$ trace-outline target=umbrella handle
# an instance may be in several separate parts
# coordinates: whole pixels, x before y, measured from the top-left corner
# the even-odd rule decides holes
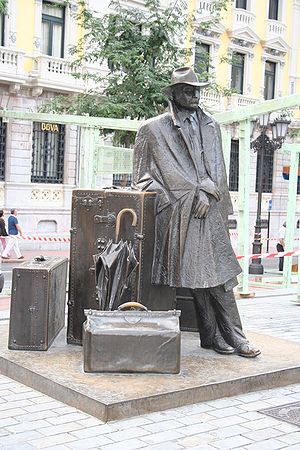
[[[131,214],[133,219],[132,222],[132,226],[136,226],[137,222],[137,215],[135,211],[133,209],[129,208],[125,208],[121,210],[120,210],[116,217],[116,226],[115,241],[117,242],[119,238],[121,220],[124,214],[129,213]]]
[[[118,311],[135,310],[137,310],[148,311],[147,307],[142,304],[138,302],[127,302],[123,304],[122,304],[118,307]]]

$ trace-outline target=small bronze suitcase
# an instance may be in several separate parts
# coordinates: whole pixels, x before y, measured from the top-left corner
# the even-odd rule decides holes
[[[20,266],[13,269],[11,304],[10,316],[8,348],[12,350],[47,350],[59,332],[65,325],[66,284],[67,276],[68,259],[60,257],[47,257],[41,261],[35,259],[22,263]]]
[[[86,318],[83,327],[83,344],[84,372],[127,372],[180,373],[180,332],[179,321],[180,311],[136,311],[132,310],[126,311],[101,311],[85,310]]]
[[[107,244],[111,240],[115,243],[122,239],[132,243],[138,263],[132,284],[126,294],[124,301],[136,301],[142,303],[150,310],[170,310],[175,308],[175,289],[164,286],[156,286],[151,284],[151,274],[154,244],[154,232],[155,220],[154,211],[155,193],[142,192],[134,190],[117,189],[91,190],[77,189],[72,192],[72,214],[69,282],[67,342],[73,344],[82,344],[82,325],[85,320],[84,309],[99,310],[99,304],[96,294],[95,267],[93,256],[104,250]]]

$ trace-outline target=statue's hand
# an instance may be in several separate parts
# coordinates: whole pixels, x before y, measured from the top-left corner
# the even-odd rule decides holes
[[[215,184],[210,178],[207,178],[200,182],[199,189],[206,192],[206,193],[211,194],[218,202],[221,198],[221,194],[219,190]]]
[[[200,191],[199,190],[195,204],[195,205],[192,212],[193,212],[195,218],[204,218],[207,216],[209,209],[209,200],[207,196],[204,192]]]

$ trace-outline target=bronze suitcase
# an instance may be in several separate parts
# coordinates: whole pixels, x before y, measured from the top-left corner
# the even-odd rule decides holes
[[[67,276],[68,259],[61,257],[46,257],[44,261],[40,261],[33,259],[13,269],[12,288],[10,316],[8,348],[12,350],[47,350],[59,332],[65,325],[66,284]]]
[[[125,301],[136,301],[142,303],[150,310],[170,310],[175,308],[175,289],[163,286],[156,286],[151,284],[151,273],[154,243],[154,204],[156,194],[131,190],[117,189],[91,190],[79,189],[73,191],[72,204],[71,243],[70,258],[67,342],[73,344],[82,344],[82,326],[85,320],[84,309],[99,310],[99,304],[96,294],[95,269],[93,256],[104,250],[109,240],[117,242],[121,239],[130,241],[134,247],[135,254],[139,264],[136,271],[134,283],[126,293]]]
[[[84,372],[125,372],[180,373],[180,350],[181,346],[179,320],[180,311],[137,311],[132,310],[126,311],[99,311],[85,310],[86,318],[83,327],[83,344]]]

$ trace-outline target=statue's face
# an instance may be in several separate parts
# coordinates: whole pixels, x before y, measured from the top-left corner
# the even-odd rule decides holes
[[[200,87],[197,87],[185,84],[182,84],[175,87],[173,91],[173,98],[175,102],[179,109],[196,110],[199,105],[200,91]]]

